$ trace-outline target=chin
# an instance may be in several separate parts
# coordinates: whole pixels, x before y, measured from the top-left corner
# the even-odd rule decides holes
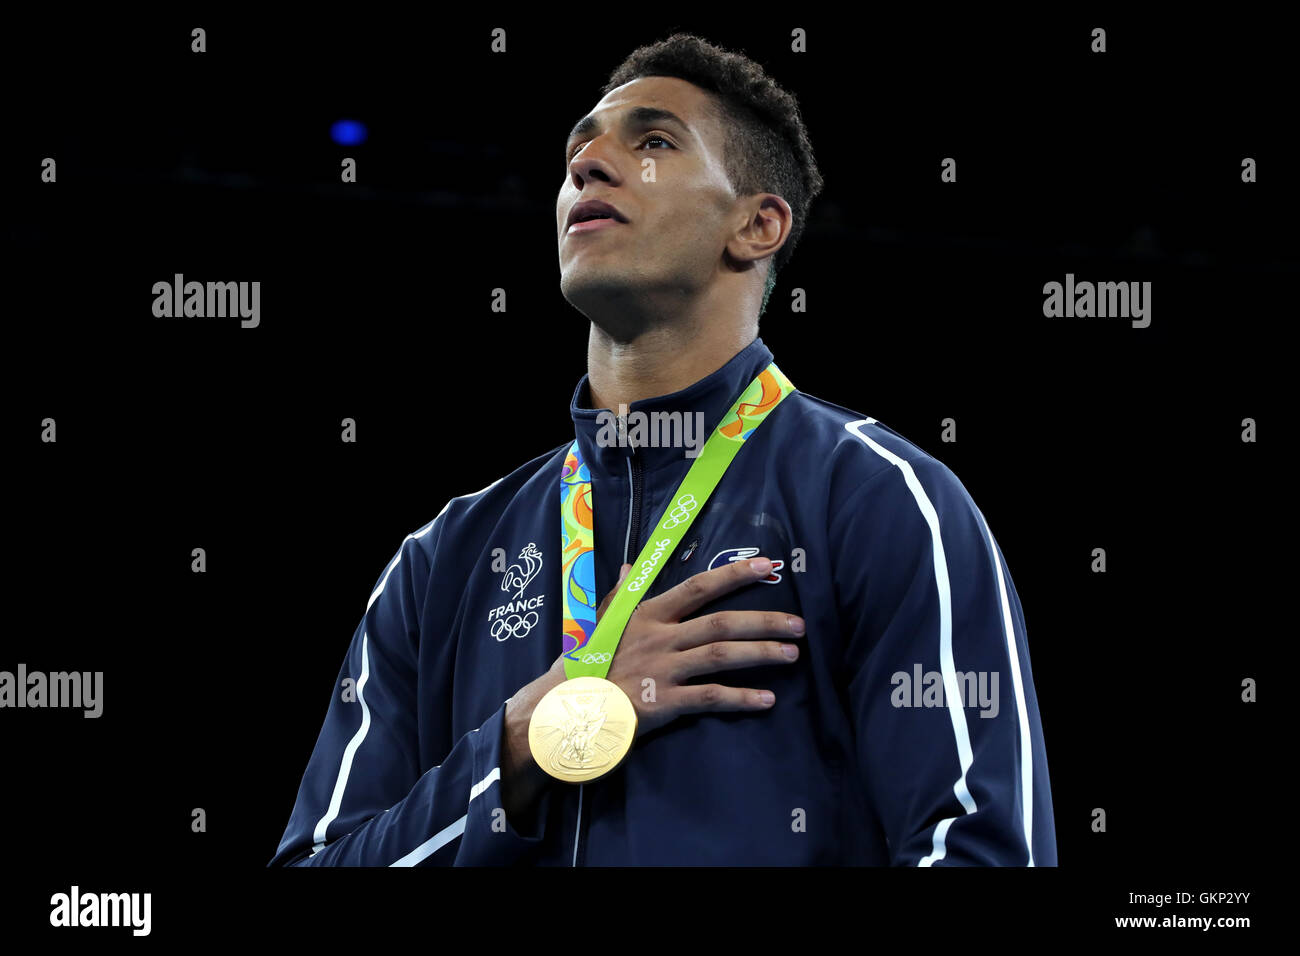
[[[587,308],[612,308],[636,295],[636,288],[632,278],[623,270],[574,266],[561,274],[561,290],[567,300],[578,309],[585,312]]]
[[[640,287],[622,273],[607,273],[593,274],[579,270],[571,270],[561,277],[561,291],[568,303],[617,341],[631,341],[644,331],[641,309],[636,307]]]

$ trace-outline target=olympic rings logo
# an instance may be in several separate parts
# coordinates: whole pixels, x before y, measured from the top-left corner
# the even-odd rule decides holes
[[[522,638],[527,635],[538,622],[539,618],[536,612],[530,611],[524,615],[512,614],[507,617],[498,619],[493,623],[490,634],[499,642],[503,642],[512,637]]]
[[[675,527],[687,520],[691,512],[699,507],[693,495],[688,493],[677,500],[667,519],[661,526],[662,529],[667,530]]]
[[[611,653],[604,652],[602,653],[591,653],[584,655],[581,659],[581,663],[585,664],[602,663],[608,662],[613,658]]]

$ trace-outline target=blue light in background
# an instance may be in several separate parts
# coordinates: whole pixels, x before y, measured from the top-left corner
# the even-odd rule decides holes
[[[364,124],[356,120],[342,119],[337,121],[331,126],[330,133],[331,137],[336,144],[344,146],[350,146],[364,143],[367,137],[367,130]]]

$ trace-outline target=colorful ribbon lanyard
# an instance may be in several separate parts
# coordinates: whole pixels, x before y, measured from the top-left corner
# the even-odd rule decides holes
[[[560,479],[561,537],[561,570],[565,674],[570,679],[583,676],[606,677],[626,624],[643,595],[649,591],[658,574],[692,524],[746,440],[787,395],[796,388],[772,362],[745,389],[709,437],[639,555],[618,592],[597,624],[594,573],[594,504],[590,472],[575,440],[567,454]]]

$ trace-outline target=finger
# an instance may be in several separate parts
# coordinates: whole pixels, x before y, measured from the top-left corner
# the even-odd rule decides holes
[[[627,562],[621,566],[618,580],[615,585],[607,594],[598,607],[596,617],[598,623],[609,604],[617,593],[631,567]]]
[[[757,557],[747,561],[737,561],[718,568],[698,573],[654,598],[643,602],[642,605],[653,606],[656,616],[665,621],[677,621],[718,597],[768,576],[771,570],[771,560],[761,557]]]
[[[770,638],[785,640],[797,639],[803,636],[805,629],[804,621],[800,616],[774,611],[720,611],[674,625],[672,629],[671,647],[678,650],[687,650],[720,641],[731,641]]]
[[[708,644],[688,650],[674,656],[673,671],[674,680],[678,682],[699,675],[763,665],[792,663],[798,658],[799,650],[796,645],[774,641],[723,641]]]
[[[735,688],[717,684],[681,686],[674,691],[674,708],[679,714],[718,712],[767,710],[774,702],[774,696],[771,691],[762,691],[750,688]]]

